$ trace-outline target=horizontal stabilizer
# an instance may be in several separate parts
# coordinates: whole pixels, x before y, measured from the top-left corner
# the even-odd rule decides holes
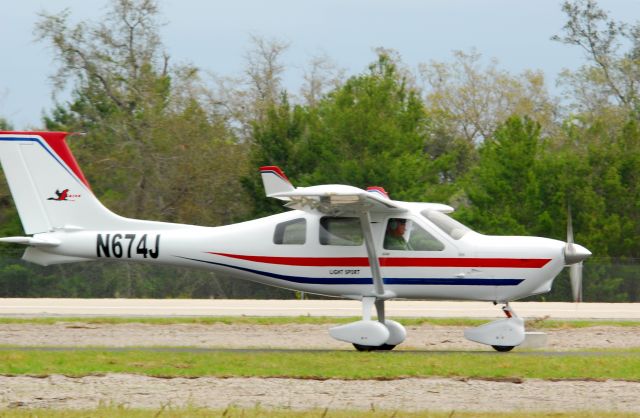
[[[23,255],[22,259],[25,261],[34,263],[39,265],[46,266],[57,264],[62,264],[87,261],[93,261],[92,259],[77,257],[53,254],[34,247],[28,247]]]
[[[4,242],[9,243],[27,245],[37,247],[54,247],[60,245],[60,241],[55,239],[50,238],[44,239],[45,238],[27,237],[3,237],[5,238],[0,238],[0,242]]]
[[[260,171],[266,195],[269,197],[279,193],[294,191],[294,187],[281,169],[276,166],[262,166]]]

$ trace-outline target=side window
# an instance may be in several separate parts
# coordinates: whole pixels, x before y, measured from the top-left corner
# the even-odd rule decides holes
[[[390,250],[419,251],[440,251],[444,250],[444,245],[429,233],[414,222],[401,218],[390,218],[388,221],[384,239],[383,248]]]
[[[359,218],[335,217],[324,217],[320,219],[320,244],[325,245],[356,246],[362,245],[363,241],[363,236]]]
[[[306,243],[306,219],[300,218],[278,224],[275,229],[273,240],[275,244],[294,245],[301,245]]]

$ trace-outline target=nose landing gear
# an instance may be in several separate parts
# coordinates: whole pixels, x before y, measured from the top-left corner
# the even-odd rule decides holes
[[[497,351],[502,352],[507,352],[524,342],[525,336],[524,321],[516,315],[507,302],[502,308],[506,318],[488,323],[475,328],[465,330],[464,334],[467,339],[483,344],[489,345]]]

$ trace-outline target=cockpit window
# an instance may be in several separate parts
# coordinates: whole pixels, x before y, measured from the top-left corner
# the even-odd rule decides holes
[[[323,217],[320,221],[320,244],[325,245],[354,246],[362,245],[363,241],[363,237],[362,230],[359,218],[341,217]]]
[[[454,239],[458,240],[464,236],[468,232],[472,230],[454,219],[441,212],[433,210],[426,210],[420,213],[437,227]]]
[[[280,223],[276,226],[273,240],[275,244],[294,245],[301,245],[306,243],[306,221],[304,218],[300,218]]]
[[[417,251],[441,251],[445,249],[444,245],[429,233],[414,222],[410,220],[401,218],[392,218],[388,220],[384,239],[383,248],[390,250]]]

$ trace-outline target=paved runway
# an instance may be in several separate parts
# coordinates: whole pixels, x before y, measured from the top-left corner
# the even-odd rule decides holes
[[[262,300],[182,299],[102,299],[0,298],[0,316],[145,316],[160,317],[183,316],[312,316],[361,316],[361,302],[349,300]],[[511,305],[519,316],[527,318],[536,318],[548,316],[552,319],[601,319],[640,320],[640,303],[570,303],[548,302],[515,302]],[[388,301],[387,306],[387,315],[394,317],[459,317],[488,318],[503,317],[499,307],[487,302],[413,301]]]

